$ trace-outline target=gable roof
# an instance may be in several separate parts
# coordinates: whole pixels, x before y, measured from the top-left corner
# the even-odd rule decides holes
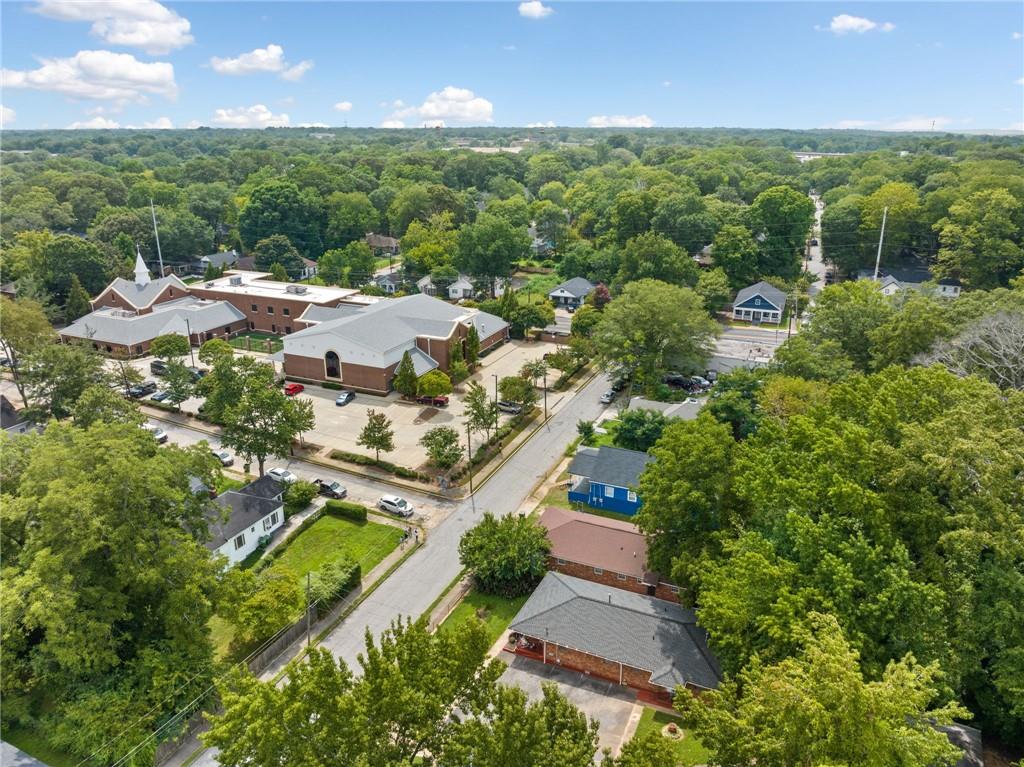
[[[733,304],[737,306],[756,296],[760,296],[766,299],[781,312],[784,308],[786,301],[786,295],[783,291],[764,281],[761,281],[740,290],[737,294]]]
[[[22,414],[5,395],[0,394],[0,427],[4,430],[18,426],[26,422],[26,418]]]
[[[588,280],[582,277],[575,277],[562,283],[549,292],[549,296],[561,291],[567,292],[574,297],[579,298],[583,298],[595,289],[595,285]]]
[[[602,446],[596,449],[585,447],[579,448],[568,468],[569,474],[586,477],[594,482],[621,487],[636,486],[640,476],[647,464],[653,461],[653,457],[643,452],[608,446]]]
[[[132,306],[137,309],[148,308],[168,285],[181,289],[183,294],[188,292],[187,286],[174,274],[152,280],[144,284],[121,278],[115,278],[99,296],[103,296],[109,289],[116,293]]]
[[[233,265],[239,262],[241,254],[233,249],[207,255],[199,259],[200,263],[209,264],[218,268]]]
[[[674,603],[614,588],[555,572],[549,572],[510,624],[511,630],[609,660],[651,672],[650,682],[671,690],[683,683],[707,689],[717,688],[721,676],[719,665],[707,645],[707,633],[697,625],[695,612]]]
[[[208,516],[210,538],[206,544],[207,549],[215,550],[226,543],[245,530],[256,525],[273,512],[283,510],[283,501],[280,496],[283,491],[283,485],[266,475],[235,491],[226,491],[215,498],[214,503],[221,508],[212,510]],[[226,509],[227,519],[223,517]]]
[[[149,314],[137,314],[114,308],[102,308],[84,316],[60,331],[60,335],[97,342],[132,346],[149,341],[160,335],[171,333],[186,335],[190,330],[194,335],[235,323],[245,322],[245,315],[231,304],[224,301],[210,301],[189,296],[156,305]]]
[[[37,759],[22,751],[6,741],[0,741],[0,763],[5,767],[48,767],[45,763]]]
[[[397,249],[399,246],[399,241],[395,238],[389,236],[372,233],[365,234],[365,242],[372,248],[382,248]]]
[[[284,492],[285,488],[283,484],[269,475],[264,474],[239,490],[240,492],[257,497],[271,499],[280,499]]]
[[[642,579],[650,575],[647,569],[647,540],[636,525],[591,514],[549,506],[539,517],[540,524],[546,528],[548,538],[551,543],[551,556],[591,567],[596,567]],[[655,584],[659,582],[656,578],[645,582]]]

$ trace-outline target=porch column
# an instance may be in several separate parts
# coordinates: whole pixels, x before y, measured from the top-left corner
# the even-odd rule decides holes
[[[546,665],[546,641],[542,639],[542,645],[543,661]]]
[[[623,665],[621,661],[619,662],[620,672],[619,677],[619,681],[620,687],[623,683]]]

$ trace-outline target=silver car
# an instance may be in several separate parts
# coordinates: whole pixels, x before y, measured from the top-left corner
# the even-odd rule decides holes
[[[211,449],[211,454],[218,459],[222,466],[227,467],[233,465],[233,457],[225,450]]]
[[[407,518],[412,516],[414,512],[414,507],[405,499],[395,495],[383,495],[378,502],[378,508],[386,512],[402,517]]]

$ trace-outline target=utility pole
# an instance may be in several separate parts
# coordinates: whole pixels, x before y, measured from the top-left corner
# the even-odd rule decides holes
[[[154,204],[151,197],[151,213],[156,245],[158,253],[158,258],[160,274],[159,275],[161,278],[165,276],[164,271],[164,265],[162,259],[162,255],[159,238]]]
[[[882,251],[885,228],[888,208],[887,206],[883,208],[883,218],[877,252],[873,280],[877,282],[879,273],[880,259]]]
[[[499,422],[499,413],[498,409],[497,404],[499,400],[498,387],[498,383],[499,383],[497,374],[491,374],[494,379],[495,388],[494,405],[494,426],[497,431]]]
[[[196,366],[193,347],[191,337],[190,323],[188,318],[185,318],[186,325],[187,331],[187,338],[189,345],[189,351],[193,369]]]
[[[311,606],[310,602],[311,588],[311,572],[307,572],[306,585],[306,639],[307,649],[310,645],[311,625]]]
[[[543,391],[544,413],[544,420],[546,421],[548,417],[547,402],[547,382],[546,384],[547,371],[545,370],[543,381]]]
[[[467,455],[469,478],[469,488],[472,510],[475,515],[475,499],[473,485],[473,466],[472,457],[471,434],[471,430],[469,424],[467,424]]]

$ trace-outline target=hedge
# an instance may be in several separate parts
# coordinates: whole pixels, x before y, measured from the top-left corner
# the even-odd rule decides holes
[[[362,523],[367,521],[367,508],[361,505],[343,500],[331,499],[326,502],[324,506],[324,511],[333,515],[353,521]]]
[[[370,466],[378,468],[403,478],[412,479],[431,484],[432,478],[429,474],[364,455],[341,450],[333,450],[330,454],[331,459],[366,466]]]
[[[573,369],[562,374],[556,381],[552,387],[554,391],[562,391],[568,388],[573,378],[581,372],[586,367],[586,363],[581,363],[580,365]]]
[[[529,410],[514,417],[497,429],[490,438],[477,447],[470,459],[470,464],[464,463],[455,471],[450,476],[451,481],[456,482],[468,473],[470,465],[475,466],[490,459],[529,425],[535,418],[540,411],[534,406]]]

